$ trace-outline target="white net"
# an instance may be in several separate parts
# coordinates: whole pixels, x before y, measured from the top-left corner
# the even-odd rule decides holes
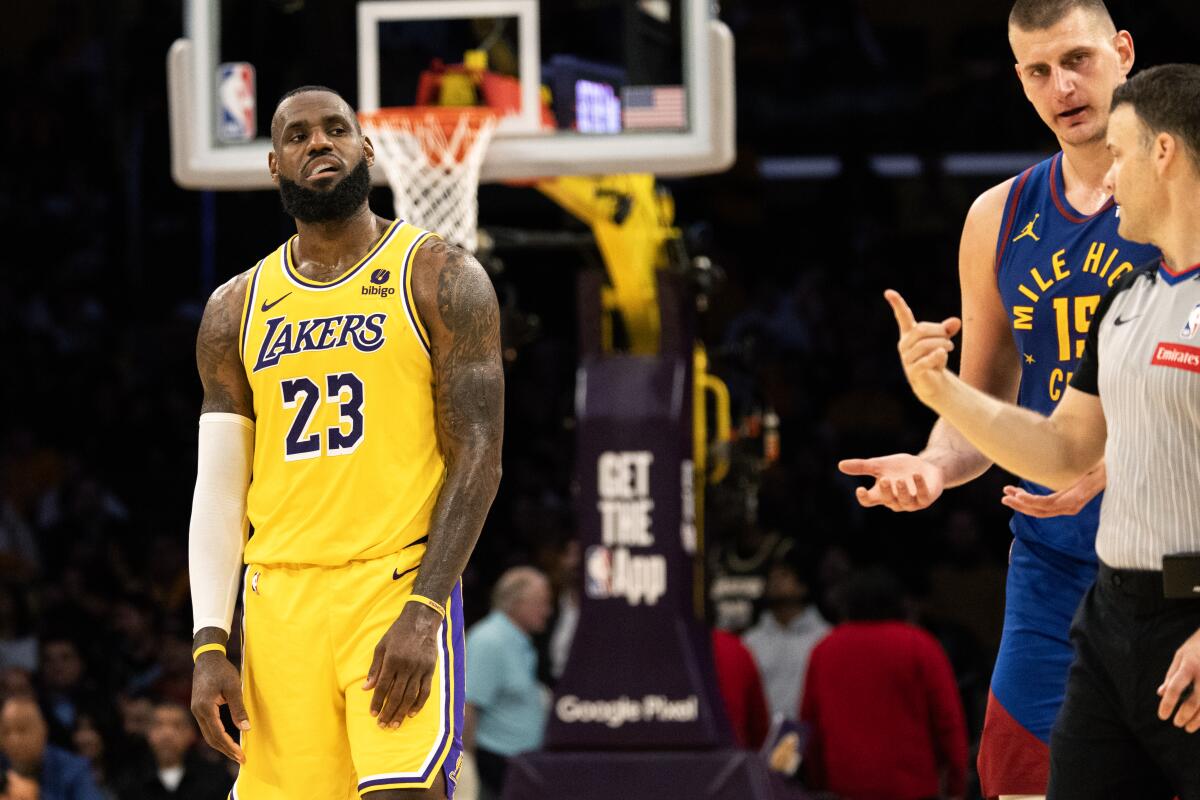
[[[475,108],[456,110],[441,108],[435,110],[392,110],[363,116],[363,132],[374,142],[376,157],[393,189],[396,216],[437,233],[447,240],[472,252],[476,251],[478,209],[477,192],[480,172],[496,123],[495,116]]]

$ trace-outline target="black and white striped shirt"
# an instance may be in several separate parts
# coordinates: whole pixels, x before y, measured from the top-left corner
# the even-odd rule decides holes
[[[1200,263],[1176,274],[1157,260],[1121,278],[1100,304],[1091,323],[1084,354],[1071,384],[1076,389],[1100,396],[1107,425],[1106,463],[1107,480],[1096,543],[1097,554],[1104,563],[1113,568],[1160,570],[1164,554],[1200,551]]]

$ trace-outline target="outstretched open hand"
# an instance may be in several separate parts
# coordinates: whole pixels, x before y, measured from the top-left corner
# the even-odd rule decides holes
[[[1041,518],[1076,514],[1106,487],[1106,467],[1102,462],[1069,487],[1047,495],[1032,494],[1017,486],[1006,485],[1003,490],[1002,504],[1028,516]]]
[[[918,456],[902,453],[866,459],[846,459],[839,462],[838,469],[848,475],[875,477],[875,483],[869,488],[859,486],[856,490],[856,496],[860,504],[865,507],[882,505],[894,511],[916,511],[929,507],[944,491],[943,473],[941,469]]]

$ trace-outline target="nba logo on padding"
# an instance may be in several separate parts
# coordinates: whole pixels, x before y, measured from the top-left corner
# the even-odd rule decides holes
[[[254,66],[245,62],[231,62],[218,65],[217,86],[219,112],[217,138],[221,143],[233,143],[253,141],[257,135],[256,124],[256,95]]]
[[[585,560],[585,591],[589,597],[601,599],[610,597],[612,593],[612,557],[608,548],[601,546],[592,546],[587,549]]]
[[[373,271],[370,279],[373,284],[380,285],[386,283],[390,277],[390,271],[385,269],[377,269]]]

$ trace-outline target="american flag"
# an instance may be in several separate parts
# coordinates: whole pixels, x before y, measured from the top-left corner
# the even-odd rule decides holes
[[[687,109],[685,88],[681,86],[630,86],[622,88],[623,114],[624,128],[629,129],[687,129]]]

